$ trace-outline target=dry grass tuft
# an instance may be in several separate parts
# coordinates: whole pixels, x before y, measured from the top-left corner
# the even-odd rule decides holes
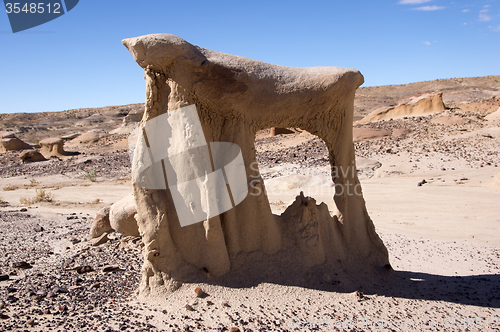
[[[34,204],[40,202],[52,202],[53,198],[51,193],[47,192],[43,189],[37,189],[36,192],[36,196],[31,198],[25,197],[21,197],[20,200],[21,204],[25,205],[26,206]]]
[[[6,191],[12,191],[18,189],[18,187],[14,185],[7,184],[7,185],[3,187],[3,190]]]

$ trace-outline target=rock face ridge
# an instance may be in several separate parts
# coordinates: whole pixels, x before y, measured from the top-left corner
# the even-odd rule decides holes
[[[142,296],[163,295],[178,288],[182,282],[202,281],[228,283],[258,278],[279,282],[301,284],[313,279],[311,275],[320,275],[347,274],[357,269],[372,270],[388,264],[388,253],[367,213],[362,194],[350,194],[344,187],[360,185],[355,168],[355,159],[352,133],[354,93],[363,82],[363,77],[357,70],[331,67],[294,68],[269,64],[242,57],[220,53],[195,46],[176,36],[165,34],[157,34],[122,40],[124,44],[144,70],[147,87],[145,113],[140,126],[161,114],[195,104],[207,142],[232,142],[240,147],[246,171],[249,194],[239,205],[223,214],[192,225],[181,228],[170,191],[166,189],[144,189],[134,183],[138,227],[145,246],[140,292]],[[254,143],[256,131],[272,127],[300,128],[316,135],[326,141],[336,193],[333,198],[335,209],[332,218],[325,204],[317,205],[314,199],[298,196],[296,201],[280,216],[273,215],[257,165]]]
[[[383,109],[376,110],[372,112],[358,122],[359,124],[363,124],[392,119],[398,119],[407,116],[423,116],[446,111],[446,106],[444,105],[442,97],[443,93],[434,93],[436,94],[425,93],[421,95],[412,97],[399,103],[398,105]]]

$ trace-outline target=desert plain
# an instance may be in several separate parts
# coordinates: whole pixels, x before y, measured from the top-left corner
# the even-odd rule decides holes
[[[143,104],[43,113],[0,113],[0,131],[14,135],[37,150],[46,138],[60,138],[64,143],[64,153],[55,153],[42,161],[22,163],[18,149],[0,152],[0,276],[0,330],[5,331],[238,331],[488,331],[500,328],[500,75],[471,78],[458,78],[399,85],[359,88],[356,94],[353,133],[358,174],[362,190],[369,214],[388,251],[392,269],[387,278],[346,286],[334,276],[313,276],[323,280],[325,287],[309,287],[261,282],[245,287],[229,287],[209,283],[187,283],[160,302],[136,298],[142,262],[142,243],[140,239],[111,232],[101,244],[88,236],[93,219],[97,212],[132,192],[128,136],[140,121]],[[273,136],[270,128],[258,133],[255,139],[260,172],[263,178],[273,213],[281,214],[300,192],[332,207],[334,191],[326,147],[321,139],[299,128],[276,130]],[[203,290],[203,297],[194,291],[198,288]],[[441,101],[443,108],[435,108]]]

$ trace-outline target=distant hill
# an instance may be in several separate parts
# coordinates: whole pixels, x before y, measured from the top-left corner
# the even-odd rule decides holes
[[[500,75],[495,76],[491,76],[464,78],[459,78],[443,79],[406,84],[369,87],[362,87],[357,90],[355,104],[355,115],[359,116],[363,116],[378,108],[388,107],[397,105],[399,100],[406,97],[427,92],[435,92],[442,91],[445,104],[482,101],[494,97],[500,97]]]

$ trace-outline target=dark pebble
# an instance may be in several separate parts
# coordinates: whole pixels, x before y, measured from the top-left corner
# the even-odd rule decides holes
[[[33,267],[30,264],[24,261],[19,261],[21,262],[16,262],[12,264],[12,267],[15,268],[27,269]]]
[[[57,293],[61,294],[64,293],[69,293],[68,289],[67,289],[63,287],[58,287],[58,286],[54,288],[54,292]]]

